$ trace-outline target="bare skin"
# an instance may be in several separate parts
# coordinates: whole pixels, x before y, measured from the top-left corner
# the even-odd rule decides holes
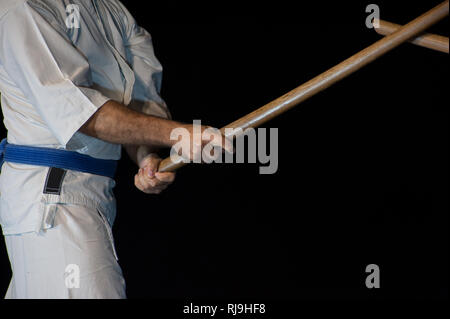
[[[149,194],[158,194],[172,183],[175,178],[175,173],[171,172],[158,172],[158,167],[161,160],[155,151],[160,148],[173,146],[178,141],[174,140],[170,140],[170,135],[173,129],[178,128],[185,128],[193,135],[193,125],[177,122],[148,115],[132,110],[117,102],[110,100],[103,105],[80,129],[80,132],[90,136],[98,138],[107,142],[123,145],[132,160],[139,166],[139,170],[135,177],[135,186],[140,190]],[[221,135],[219,140],[222,142],[216,145],[228,151],[232,152],[233,147],[231,142]],[[200,147],[191,147],[191,159],[198,155],[204,145],[213,140],[202,140]],[[195,145],[193,140],[190,145]],[[206,126],[201,129],[207,129]]]

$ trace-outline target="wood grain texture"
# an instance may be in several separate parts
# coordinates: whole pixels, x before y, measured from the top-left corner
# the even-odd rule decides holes
[[[244,130],[251,127],[255,128],[285,112],[351,74],[403,43],[415,37],[448,15],[449,11],[449,1],[447,0],[409,23],[400,27],[394,32],[390,34],[335,66],[300,86],[287,93],[273,101],[222,128],[222,132],[227,128],[234,128],[236,133],[240,129]],[[185,165],[181,160],[181,156],[172,162],[169,156],[160,163],[159,170],[163,172],[169,171],[173,171]]]
[[[450,38],[434,34],[425,33],[418,36],[408,41],[412,43],[424,47],[445,53],[449,53],[449,39]],[[383,20],[377,20],[379,27],[375,27],[376,32],[381,35],[388,35],[393,33],[398,30],[402,26],[400,25]]]

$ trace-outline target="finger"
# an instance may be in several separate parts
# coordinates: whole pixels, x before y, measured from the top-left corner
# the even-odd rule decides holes
[[[150,186],[146,181],[145,183],[145,177],[142,175],[136,174],[135,177],[135,186],[141,191],[147,194],[158,194],[164,189],[162,189],[158,187],[154,187]]]
[[[138,174],[136,174],[134,180],[135,178],[135,185],[139,190],[144,191],[144,188],[142,184]]]
[[[150,164],[144,168],[142,168],[140,169],[138,174],[139,174],[141,181],[144,187],[154,187],[158,184],[158,180],[155,177],[155,172],[151,169]]]
[[[147,178],[149,177],[145,174],[147,173],[142,173],[141,182],[142,183],[144,188],[161,188],[163,187],[164,189],[173,182],[175,177],[175,173],[169,172],[161,173],[163,172],[157,172],[154,178]]]
[[[149,187],[155,184],[154,177],[149,177],[149,174],[147,168],[140,168],[138,172],[138,177],[142,186],[145,188]]]
[[[159,166],[159,164],[161,161],[162,160],[158,157],[151,157],[147,159],[145,167],[143,167],[144,169],[144,173],[150,178],[154,178]]]
[[[163,183],[165,183],[169,184],[173,182],[175,178],[176,174],[172,172],[156,172],[155,175],[156,179]]]
[[[158,170],[159,165],[161,161],[161,158],[154,156],[155,157],[151,157],[150,161],[147,165],[146,167],[147,167],[149,171],[146,173],[151,173],[150,177],[154,177],[155,174]]]
[[[157,169],[151,168],[155,166],[153,166],[150,164],[143,169],[143,173],[147,179],[153,179],[157,170]]]
[[[159,194],[164,190],[167,188],[170,183],[160,182],[159,182],[155,177],[151,183],[149,183],[146,177],[143,169],[140,169],[138,173],[138,174],[135,175],[135,186],[141,191],[147,194]]]
[[[150,167],[151,171],[155,172],[157,170],[159,163],[161,160],[157,154],[153,153],[151,153],[145,157],[140,161],[139,166],[141,168]]]
[[[151,153],[150,155],[148,155],[142,159],[139,163],[139,167],[142,168],[143,168],[148,165],[151,161],[153,157]]]

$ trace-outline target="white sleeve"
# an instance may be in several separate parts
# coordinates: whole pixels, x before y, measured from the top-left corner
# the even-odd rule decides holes
[[[133,91],[133,98],[137,104],[141,106],[139,110],[145,113],[162,117],[170,118],[170,113],[164,101],[160,96],[160,92],[162,80],[162,66],[155,55],[151,36],[146,30],[138,25],[131,14],[119,0],[114,1],[120,8],[122,17],[123,29],[122,31],[127,54],[127,61],[131,66],[135,74],[136,79]]]
[[[71,138],[88,119],[109,99],[93,88],[89,64],[85,56],[73,45],[68,37],[59,32],[38,13],[25,2],[6,14],[0,21],[0,61],[9,75],[36,109],[50,130],[61,144],[65,146]]]

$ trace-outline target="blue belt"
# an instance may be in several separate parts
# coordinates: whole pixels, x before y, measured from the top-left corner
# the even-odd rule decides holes
[[[98,175],[114,178],[115,173],[117,166],[117,161],[113,160],[108,160],[98,159],[72,151],[56,149],[9,144],[6,139],[3,139],[0,144],[0,169],[4,162],[8,162],[49,167],[54,167],[62,169],[71,170]]]

